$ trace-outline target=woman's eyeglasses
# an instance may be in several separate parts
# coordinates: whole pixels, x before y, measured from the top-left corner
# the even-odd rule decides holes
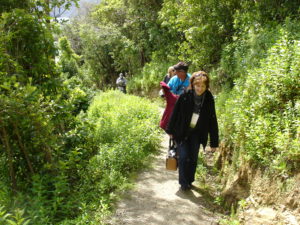
[[[206,74],[199,74],[201,73],[197,74],[196,73],[195,77],[205,76],[206,78]]]

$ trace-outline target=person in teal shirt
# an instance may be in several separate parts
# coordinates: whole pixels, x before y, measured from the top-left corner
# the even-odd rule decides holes
[[[167,85],[170,87],[170,91],[174,94],[176,95],[180,95],[186,90],[190,83],[189,78],[190,80],[190,74],[187,73],[188,69],[188,65],[187,64],[183,62],[180,62],[173,66],[175,70],[176,75],[171,78]]]

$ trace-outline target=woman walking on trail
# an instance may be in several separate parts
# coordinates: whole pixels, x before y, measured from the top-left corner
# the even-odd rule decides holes
[[[192,186],[192,182],[194,181],[200,144],[202,144],[204,149],[206,147],[208,139],[208,133],[210,136],[210,143],[211,151],[214,152],[218,146],[218,127],[215,109],[215,105],[213,96],[209,90],[209,76],[203,71],[197,71],[191,76],[189,90],[178,97],[179,98],[176,103],[171,117],[168,124],[166,131],[176,142],[179,150],[179,182],[182,190],[189,190]]]
[[[173,66],[172,66],[168,68],[168,72],[165,76],[163,82],[165,82],[167,85],[169,81],[175,74],[175,70]]]
[[[168,71],[164,78],[162,82],[160,82],[160,84],[165,83],[167,85],[170,80],[175,74],[175,70],[173,66],[170,66],[168,69]],[[165,92],[163,88],[159,91],[159,95],[162,97],[165,97]]]

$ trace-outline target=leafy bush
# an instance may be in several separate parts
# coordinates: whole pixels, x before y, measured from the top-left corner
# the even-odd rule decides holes
[[[86,134],[87,138],[85,144],[86,148],[91,148],[95,150],[95,155],[91,157],[85,167],[80,168],[79,173],[79,178],[77,189],[74,195],[78,202],[86,206],[86,210],[90,211],[89,219],[95,219],[100,216],[98,210],[104,213],[110,206],[112,201],[115,197],[115,192],[123,188],[127,181],[130,174],[140,168],[144,165],[144,159],[158,147],[160,137],[158,126],[158,114],[157,107],[148,101],[134,96],[126,95],[118,91],[110,91],[105,93],[100,93],[94,100],[87,112],[87,117],[84,119],[90,124]],[[81,154],[84,154],[84,150],[81,150]],[[79,217],[75,220],[78,221]]]
[[[12,213],[7,213],[3,206],[0,205],[0,225],[4,225],[8,224],[13,225],[26,225],[30,223],[30,220],[25,218],[24,215],[24,210],[17,209]]]
[[[239,156],[241,160],[251,161],[263,167],[267,167],[274,171],[281,173],[287,174],[300,169],[299,164],[300,151],[299,130],[299,119],[300,93],[299,89],[300,71],[299,56],[300,58],[300,41],[294,39],[295,34],[289,36],[289,27],[282,26],[275,29],[272,33],[276,32],[281,36],[276,42],[266,53],[267,58],[260,61],[260,66],[247,72],[246,77],[238,79],[236,85],[226,101],[219,95],[218,108],[224,113],[220,113],[221,129],[222,137],[227,146],[234,150],[234,154]],[[294,28],[296,26],[300,27],[299,23],[293,23]],[[236,160],[236,165],[240,162]]]
[[[56,51],[51,30],[52,26],[51,24],[46,25],[46,21],[40,18],[40,16],[22,9],[14,9],[10,12],[2,13],[0,19],[0,50],[4,45],[5,51],[2,52],[9,57],[9,61],[4,63],[8,65],[5,69],[1,62],[0,67],[1,72],[6,72],[10,76],[15,75],[21,84],[28,82],[28,78],[31,77],[33,84],[44,85],[45,89],[51,89],[55,88],[53,83],[51,83],[51,78],[56,76],[54,58]],[[18,73],[22,67],[22,73]]]
[[[38,159],[43,158],[39,152],[35,152],[35,158],[30,154],[30,162],[34,163],[34,171],[38,171],[30,176],[30,181],[22,181],[27,186],[22,188],[17,197],[8,201],[10,194],[7,188],[1,189],[0,196],[4,198],[0,203],[11,209],[24,208],[24,215],[34,224],[85,224],[94,222],[99,224],[110,208],[117,192],[125,188],[131,173],[143,167],[146,157],[157,149],[160,138],[158,126],[158,113],[157,106],[148,101],[141,98],[124,94],[118,91],[110,91],[96,96],[86,113],[81,111],[73,121],[69,120],[72,124],[71,128],[66,129],[64,134],[57,135],[52,128],[53,124],[51,120],[44,124],[43,137],[37,136],[41,142],[35,141],[35,144],[42,143],[48,143],[53,150],[51,162],[45,163]],[[19,176],[20,172],[26,172],[24,159],[18,161],[18,185],[21,181]],[[28,118],[27,124],[40,122],[41,117],[34,116],[35,120]],[[1,186],[7,187],[1,178]],[[19,219],[25,218],[22,212]],[[42,114],[38,110],[35,115]],[[49,142],[49,137],[54,139]],[[36,105],[31,106],[38,109]],[[32,109],[28,107],[23,110]]]
[[[140,73],[129,80],[128,85],[128,91],[130,92],[137,93],[140,95],[144,95],[149,93],[153,89],[154,89],[156,86],[158,90],[160,88],[159,83],[161,81],[165,78],[164,77],[167,73],[168,68],[174,64],[169,63],[165,62],[152,61],[152,62],[145,65]]]
[[[167,41],[166,44],[170,50],[181,59],[192,63],[199,68],[210,69],[214,63],[219,62],[222,48],[222,45],[230,41],[231,41],[231,36],[234,32],[233,25],[233,15],[241,6],[241,2],[234,0],[218,1],[217,5],[215,1],[207,0],[200,0],[179,1],[165,0],[162,8],[159,14],[162,27],[168,28],[170,37],[174,37],[177,41],[171,40]],[[172,51],[176,47],[175,53]]]
[[[289,17],[283,16],[284,20],[280,23],[277,21],[265,19],[264,16],[269,17],[262,11],[258,10],[259,6],[252,7],[246,6],[250,3],[244,3],[243,10],[236,10],[234,17],[234,27],[236,31],[232,37],[233,41],[223,46],[221,55],[220,66],[217,70],[217,76],[218,84],[224,86],[228,83],[232,86],[236,79],[243,77],[249,71],[260,66],[260,62],[268,56],[268,51],[282,36],[281,29],[284,29],[290,40],[295,40],[299,39],[299,36],[297,20],[293,20]],[[289,11],[285,11],[283,14],[288,13],[292,13],[293,10]],[[262,2],[258,3],[263,5],[267,2]],[[266,5],[265,7],[270,7]]]

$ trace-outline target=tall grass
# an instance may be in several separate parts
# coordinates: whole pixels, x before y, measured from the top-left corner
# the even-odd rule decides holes
[[[103,219],[109,212],[120,191],[127,188],[129,183],[129,177],[144,166],[148,156],[157,150],[160,140],[160,135],[158,126],[159,120],[159,114],[157,106],[145,99],[134,96],[126,95],[118,91],[102,92],[94,98],[86,113],[82,112],[77,116],[75,128],[65,133],[65,149],[58,149],[61,156],[51,174],[37,174],[32,177],[32,186],[27,193],[20,192],[15,198],[9,199],[10,195],[6,188],[1,189],[0,196],[6,198],[0,200],[0,224],[9,224],[9,220],[23,224],[29,223],[38,225],[53,224],[103,224]],[[0,182],[0,186],[4,185],[4,183]]]

